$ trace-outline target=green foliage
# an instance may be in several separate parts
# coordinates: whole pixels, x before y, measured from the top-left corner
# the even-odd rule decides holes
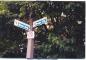
[[[0,14],[6,14],[8,11],[9,13],[9,11],[5,2],[0,2]]]
[[[16,17],[24,21],[30,17],[30,18],[34,18],[34,21],[46,16],[50,19],[51,19],[52,24],[55,28],[50,31],[48,29],[44,29],[43,31],[43,27],[39,27],[37,33],[38,31],[37,37],[41,38],[36,40],[40,40],[40,44],[38,44],[38,48],[37,48],[39,52],[37,57],[35,58],[41,58],[39,57],[44,58],[76,58],[80,57],[80,58],[84,57],[84,42],[83,40],[85,35],[84,32],[84,23],[85,23],[84,20],[85,15],[84,12],[85,7],[84,6],[85,3],[83,2],[49,2],[51,1],[43,2],[29,2],[31,1],[26,2],[28,1],[24,2],[26,1],[20,2],[21,1],[16,2],[12,1],[14,2],[0,2],[0,32],[1,30],[0,35],[0,54],[4,54],[2,53],[4,52],[8,49],[10,49],[10,51],[13,47],[14,48],[14,52],[15,50],[15,48],[19,48],[19,44],[23,44],[22,43],[25,45],[28,43],[26,41],[25,43],[26,36],[25,36],[22,34],[26,32],[25,31],[19,28],[13,26],[13,23],[7,23],[10,21],[14,20],[16,18],[15,15],[15,14],[19,15]],[[77,21],[80,20],[84,22],[81,25],[79,25],[77,23]],[[61,17],[61,13],[64,12],[66,15],[66,17]],[[20,55],[24,55],[25,54],[26,55],[26,53],[25,51],[24,54],[22,52],[18,57],[20,57]],[[17,54],[19,53],[15,52],[15,55],[19,55]],[[56,19],[56,23],[55,21]],[[66,29],[65,27],[66,25]]]

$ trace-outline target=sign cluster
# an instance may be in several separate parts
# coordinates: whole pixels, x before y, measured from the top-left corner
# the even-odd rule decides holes
[[[20,21],[16,19],[14,21],[14,25],[17,27],[27,30],[30,30],[30,25]],[[47,24],[47,18],[45,17],[43,18],[42,18],[38,20],[33,22],[33,27],[35,27],[39,26],[43,24]],[[27,34],[27,38],[34,38],[35,34],[34,36],[34,31],[28,31]]]
[[[30,26],[30,25],[20,21],[16,19],[14,21],[14,25],[20,28],[27,30],[29,30]],[[33,22],[33,27],[35,27],[39,26],[43,24],[47,24],[47,17],[43,17],[45,18],[42,18],[38,20]]]

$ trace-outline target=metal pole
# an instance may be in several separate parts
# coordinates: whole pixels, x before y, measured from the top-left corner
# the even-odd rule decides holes
[[[32,39],[28,39],[27,46],[27,53],[26,58],[33,58],[33,48],[34,40]]]
[[[33,58],[34,45],[34,38],[27,38],[28,40],[27,45],[27,49],[26,58]],[[31,26],[30,30],[29,29],[26,33],[30,32],[31,30],[32,32],[32,27],[33,29],[32,24],[33,24],[32,19],[30,21],[32,22],[29,23]],[[27,35],[28,35],[28,34],[27,33]]]

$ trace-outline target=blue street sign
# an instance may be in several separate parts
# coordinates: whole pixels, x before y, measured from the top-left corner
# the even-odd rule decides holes
[[[27,30],[30,28],[30,25],[29,25],[25,23],[15,19],[14,21],[14,25],[20,28]]]
[[[43,17],[45,18],[42,18],[38,20],[33,22],[33,27],[39,26],[43,24],[47,24],[47,17]]]

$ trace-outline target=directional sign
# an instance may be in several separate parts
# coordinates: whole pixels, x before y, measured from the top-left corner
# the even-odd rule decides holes
[[[27,30],[30,28],[30,25],[27,24],[16,19],[14,21],[14,25],[20,28]]]
[[[42,18],[38,20],[33,22],[33,27],[39,26],[43,24],[47,24],[47,17],[43,17],[45,18]]]

